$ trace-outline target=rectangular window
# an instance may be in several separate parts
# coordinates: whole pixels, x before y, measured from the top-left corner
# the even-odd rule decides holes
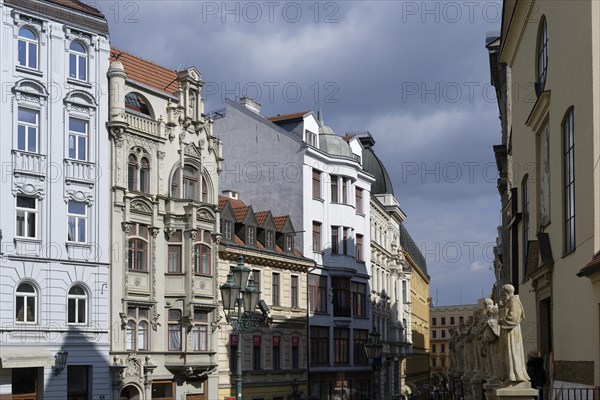
[[[330,177],[331,181],[331,202],[334,203],[338,203],[339,201],[338,179],[338,176],[334,175],[331,175]]]
[[[441,331],[441,338],[445,338],[446,336],[446,331],[447,330],[443,329]]]
[[[272,303],[275,307],[280,305],[280,274],[278,273],[273,273],[272,276]]]
[[[334,364],[349,364],[349,330],[346,328],[334,328]]]
[[[253,338],[253,369],[256,370],[260,370],[261,368],[261,336],[259,335],[254,335]]]
[[[168,312],[168,351],[181,351],[182,347],[182,326],[181,324],[182,314],[181,310],[177,309],[169,309]]]
[[[32,367],[34,368],[13,368],[8,370],[11,375],[12,391],[15,399],[37,399],[38,385],[38,368]],[[9,393],[8,398],[12,398]]]
[[[441,317],[441,325],[445,325],[446,321],[445,323],[445,317]]]
[[[357,213],[363,213],[363,189],[356,187],[355,192],[356,214]]]
[[[436,358],[432,358],[432,367],[436,367],[436,360],[437,362]]]
[[[296,369],[300,368],[300,363],[299,344],[299,337],[297,336],[292,336],[292,369]]]
[[[346,227],[343,227],[342,250],[344,255],[348,255],[349,253],[349,242],[350,228]]]
[[[315,252],[321,251],[321,228],[322,224],[319,222],[313,221],[313,251],[317,251]]]
[[[368,364],[368,360],[366,355],[365,346],[368,341],[368,330],[354,329],[353,332],[353,338],[354,360],[354,365],[363,365]]]
[[[308,130],[305,130],[305,132],[306,142],[310,145],[314,147],[316,147],[318,146],[318,142],[317,138],[318,138],[316,134]]]
[[[310,361],[311,365],[329,365],[329,327],[323,326],[310,326]]]
[[[441,344],[441,353],[445,353],[445,344]]]
[[[299,290],[299,277],[292,274],[291,279],[291,307],[294,308],[298,308],[299,306],[298,296]]]
[[[280,345],[281,337],[279,336],[273,336],[272,339],[272,353],[273,369],[281,369],[281,358]]]
[[[436,330],[432,330],[432,339],[436,339],[437,338],[437,334]]]
[[[37,237],[37,205],[38,203],[36,198],[17,195],[16,200],[16,236],[20,237],[35,238]]]
[[[69,118],[69,126],[68,149],[68,156],[70,159],[74,159],[82,161],[87,161],[87,152],[88,130],[88,121],[74,118]]]
[[[131,351],[146,351],[149,349],[148,342],[148,328],[149,308],[144,308],[128,307],[127,314],[128,320],[125,332],[125,338],[126,350]]]
[[[432,319],[432,325],[435,326],[437,324],[437,320],[434,316]]]
[[[403,302],[405,305],[408,301],[407,285],[407,281],[402,281],[402,296]]]
[[[211,249],[209,245],[201,244],[196,244],[194,247],[194,270],[195,274],[206,275],[211,275]]]
[[[574,116],[573,109],[571,109],[565,119],[562,126],[563,134],[563,148],[564,154],[563,158],[564,202],[564,249],[565,253],[569,253],[574,250],[576,246],[575,237],[575,178],[574,135]]]
[[[339,252],[339,227],[337,226],[332,226],[331,229],[331,250],[332,254],[338,254]]]
[[[445,367],[445,358],[442,358],[441,361],[441,367]]]
[[[459,322],[461,325],[464,321],[464,318],[465,317],[461,316],[459,318]]]
[[[151,399],[156,400],[171,400],[175,399],[174,394],[175,396],[174,382],[170,381],[152,381],[152,390]]]
[[[89,392],[89,373],[88,366],[67,366],[67,400],[79,400],[88,399],[89,397],[88,390]]]
[[[346,178],[342,178],[342,203],[344,204],[348,204],[348,179]]]
[[[148,228],[146,225],[136,224],[131,224],[128,243],[128,265],[130,270],[139,271],[147,271],[147,259],[148,237]]]
[[[253,246],[256,244],[255,239],[255,228],[253,227],[248,227],[247,230],[247,237],[246,244],[252,245]]]
[[[367,293],[366,284],[356,282],[352,282],[352,287],[353,309],[353,316],[359,318],[367,318],[366,301],[367,297]]]
[[[450,317],[450,321],[451,325],[454,325],[455,323],[455,317]]]
[[[436,345],[434,344],[432,344],[432,353],[436,353],[437,349],[436,351]]]
[[[261,275],[260,270],[252,270],[252,278],[254,281],[255,288],[258,290],[260,290],[261,286]]]
[[[327,277],[313,274],[309,274],[309,293],[310,297],[309,301],[310,311],[314,313],[327,313]]]
[[[312,186],[313,198],[320,199],[321,197],[321,172],[317,170],[313,169],[312,172]]]
[[[284,239],[285,241],[285,251],[288,252],[292,252],[293,250],[293,236],[288,234],[286,234]]]
[[[193,351],[208,351],[208,312],[201,310],[194,310],[194,327],[192,331]]]
[[[222,228],[222,233],[224,237],[224,239],[228,240],[232,240],[232,223],[229,221],[223,221]]]
[[[334,316],[343,317],[351,317],[352,313],[351,314],[350,296],[351,298],[350,285],[350,279],[346,278],[336,277],[332,277],[333,300],[333,304]]]
[[[24,108],[19,108],[18,111],[17,144],[17,149],[23,151],[34,153],[38,153],[39,151],[38,143],[39,123],[39,113],[36,111]]]
[[[168,247],[168,273],[175,273],[177,274],[182,273],[182,245],[173,245],[169,244]]]
[[[236,334],[230,334],[229,339],[230,337],[229,344],[229,369],[231,373],[235,373],[237,369],[237,359],[238,339],[238,335]]]
[[[85,243],[86,239],[87,206],[86,203],[72,200],[69,200],[68,205],[68,241],[75,242]]]
[[[357,234],[356,237],[356,260],[359,261],[364,261],[363,248],[363,235]]]
[[[266,248],[269,250],[273,250],[274,248],[274,235],[273,231],[266,231]]]

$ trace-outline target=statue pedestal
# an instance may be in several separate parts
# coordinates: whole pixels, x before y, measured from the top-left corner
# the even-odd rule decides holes
[[[486,397],[485,396],[486,400],[497,400],[496,393],[496,389],[500,388],[500,384],[499,380],[495,379],[489,379],[487,383],[483,385]]]
[[[464,400],[474,400],[472,394],[472,383],[471,381],[473,377],[473,375],[472,371],[468,371],[462,378],[463,386],[463,391]]]
[[[496,389],[495,394],[497,400],[533,400],[537,398],[538,392],[537,390],[531,388],[530,382],[522,382],[515,385],[507,386]]]
[[[477,374],[470,380],[471,398],[473,400],[482,400],[483,398],[483,381],[479,376],[479,374]]]

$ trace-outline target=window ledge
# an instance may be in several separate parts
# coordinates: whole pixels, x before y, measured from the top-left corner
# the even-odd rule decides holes
[[[356,215],[362,216],[365,217],[366,215],[364,212],[356,211]]]
[[[84,242],[68,241],[65,243],[66,247],[80,248],[85,249],[91,249],[91,244]]]
[[[41,77],[43,77],[43,72],[36,69],[34,69],[27,67],[19,65],[17,65],[16,67],[15,65],[16,71],[17,71],[26,73]]]
[[[322,203],[326,202],[325,201],[323,198],[319,197],[314,197],[313,195],[313,200],[318,201]]]
[[[13,239],[15,243],[21,242],[24,243],[41,244],[41,239],[36,238],[24,237],[14,237],[14,239]]]
[[[86,81],[82,81],[74,78],[69,78],[71,77],[67,78],[67,83],[74,85],[83,87],[88,88],[92,88],[92,84]]]

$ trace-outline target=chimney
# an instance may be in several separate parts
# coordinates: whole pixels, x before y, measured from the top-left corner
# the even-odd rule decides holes
[[[222,191],[223,195],[227,197],[228,198],[238,200],[238,192],[231,190],[226,190]]]
[[[260,115],[260,111],[261,107],[260,103],[248,97],[244,96],[239,99],[239,103],[249,110],[259,115]]]

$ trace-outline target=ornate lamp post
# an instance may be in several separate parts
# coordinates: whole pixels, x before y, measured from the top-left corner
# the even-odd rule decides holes
[[[369,335],[369,339],[365,347],[365,351],[373,372],[373,400],[379,400],[379,395],[380,389],[378,379],[379,375],[379,371],[381,367],[381,355],[383,346],[380,342],[380,335],[374,327],[372,331]]]
[[[240,255],[237,260],[237,264],[228,275],[225,283],[220,288],[222,299],[227,321],[238,334],[238,343],[236,355],[236,400],[242,400],[242,352],[241,348],[242,342],[242,334],[268,322],[268,309],[262,310],[262,315],[255,313],[256,306],[259,300],[260,291],[255,287],[253,279],[249,279],[251,270],[244,265],[244,258]]]

